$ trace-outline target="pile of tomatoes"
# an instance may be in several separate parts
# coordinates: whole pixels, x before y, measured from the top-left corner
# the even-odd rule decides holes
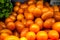
[[[44,5],[42,0],[36,2],[35,0],[30,0],[26,3],[22,4],[20,2],[16,2],[14,7],[13,10],[13,11],[9,17],[7,18],[6,19],[4,22],[0,21],[0,40],[59,40],[60,36],[60,6],[55,6],[57,5],[53,6],[50,6],[49,3],[46,2]]]

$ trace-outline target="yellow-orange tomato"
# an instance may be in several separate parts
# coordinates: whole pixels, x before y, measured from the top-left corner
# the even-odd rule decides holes
[[[0,38],[3,40],[10,35],[6,33],[1,33]]]
[[[17,14],[17,20],[20,21],[24,19],[24,15],[23,14],[19,14],[18,16]]]
[[[16,31],[14,31],[13,35],[14,33],[14,37],[15,36],[19,37],[19,33]]]
[[[45,20],[49,18],[53,17],[54,13],[50,11],[43,13],[41,17],[44,21]]]
[[[12,11],[12,15],[16,17],[17,15],[17,13],[13,12]]]
[[[43,20],[40,18],[36,18],[35,21],[36,25],[37,23],[42,30],[43,27]]]
[[[15,36],[12,35],[7,37],[3,40],[19,40],[19,38]]]
[[[14,22],[16,19],[16,17],[12,15],[10,15],[9,18],[11,18]]]
[[[42,10],[43,13],[48,12],[50,10],[46,7],[45,6]]]
[[[33,14],[31,13],[24,13],[25,18],[28,20],[33,20],[34,18]]]
[[[22,21],[22,25],[23,23],[25,27],[26,25],[27,20],[25,19],[23,19]]]
[[[43,5],[43,1],[37,1],[36,5]]]
[[[44,31],[39,31],[37,34],[37,40],[48,40],[48,36],[46,32]]]
[[[60,12],[55,12],[54,17],[56,21],[60,21]]]
[[[55,19],[51,18],[47,19],[46,19],[44,23],[44,27],[47,28],[51,28],[54,23],[55,23]]]
[[[57,22],[53,24],[52,29],[58,31],[60,34],[60,22]]]
[[[33,14],[35,17],[39,17],[43,14],[42,13],[41,9],[37,8],[35,8],[33,12]]]
[[[30,25],[32,25],[34,22],[31,20],[27,20],[26,23],[26,27],[28,27],[29,29]]]
[[[32,24],[30,27],[30,31],[37,33],[40,29],[39,25],[35,24]]]
[[[24,10],[20,8],[17,13],[20,14],[21,14],[25,11]]]
[[[28,5],[30,5],[34,4],[34,1],[28,1]]]
[[[10,18],[6,18],[5,23],[8,24],[6,23],[10,22],[14,21]]]
[[[12,35],[12,31],[8,29],[4,29],[0,31],[0,33],[6,33],[10,35]]]
[[[17,12],[19,9],[18,5],[17,7],[16,5],[13,10],[15,11],[13,12]]]
[[[50,11],[54,12],[53,11],[53,7],[48,7]]]
[[[43,9],[43,5],[39,5],[41,4],[37,5],[37,8],[40,8],[42,10]]]
[[[21,37],[20,40],[27,40],[27,38],[25,37]]]
[[[25,9],[29,6],[26,4],[27,3],[21,5],[22,10],[23,9]]]
[[[58,32],[54,30],[50,30],[48,33],[48,37],[53,40],[58,40],[59,38],[59,33]]]
[[[36,5],[37,5],[38,8],[42,9],[43,7],[43,1],[37,1]]]
[[[7,23],[7,28],[11,30],[14,30],[15,28],[15,23],[14,22],[11,22]]]
[[[17,31],[20,33],[24,28],[25,27],[22,22],[18,21],[15,22],[15,23]]]
[[[31,5],[28,7],[28,11],[31,13],[35,11],[32,10],[35,10],[35,5]]]
[[[21,37],[26,37],[27,32],[28,34],[29,29],[27,28],[25,28],[21,31],[20,36]]]
[[[29,40],[35,40],[36,36],[34,32],[29,32],[26,34],[26,38]]]
[[[1,21],[0,24],[0,28],[6,28],[6,27],[5,23]]]
[[[20,6],[21,5],[20,2],[15,2],[15,6]]]
[[[58,11],[59,11],[59,7],[56,5],[54,6],[53,7],[53,8],[55,12]]]

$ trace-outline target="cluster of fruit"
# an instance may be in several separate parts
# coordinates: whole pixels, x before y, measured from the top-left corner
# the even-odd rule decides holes
[[[49,40],[47,39],[52,40],[59,40],[60,34],[60,7],[55,5],[56,6],[51,6],[46,2],[43,6],[43,1],[36,1],[38,2],[34,1],[30,0],[32,1],[28,1],[27,3],[21,4],[20,2],[16,2],[14,7],[13,10],[12,14],[7,18],[6,18],[5,22],[0,22],[0,40]]]

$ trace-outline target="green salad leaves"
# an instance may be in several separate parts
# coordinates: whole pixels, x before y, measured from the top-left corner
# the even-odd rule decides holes
[[[1,0],[0,3],[0,19],[3,18],[7,18],[10,14],[10,13],[12,10],[13,6],[10,0]]]

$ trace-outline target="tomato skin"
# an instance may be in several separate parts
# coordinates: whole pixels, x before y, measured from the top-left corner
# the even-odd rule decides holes
[[[57,22],[53,24],[52,29],[58,31],[60,34],[60,22]]]
[[[14,30],[15,28],[15,23],[14,22],[10,22],[7,24],[7,28],[11,30]]]
[[[36,18],[35,21],[36,24],[39,25],[39,26],[42,30],[43,26],[43,20],[40,18]]]
[[[59,33],[58,32],[54,30],[50,30],[48,33],[48,37],[53,40],[55,40],[59,39]]]
[[[37,34],[37,40],[48,40],[48,34],[44,31],[39,31]]]
[[[55,19],[51,18],[47,19],[46,19],[44,23],[44,27],[47,28],[51,28],[54,23],[55,23]]]
[[[40,29],[39,25],[35,24],[32,24],[30,27],[30,31],[37,33]]]

